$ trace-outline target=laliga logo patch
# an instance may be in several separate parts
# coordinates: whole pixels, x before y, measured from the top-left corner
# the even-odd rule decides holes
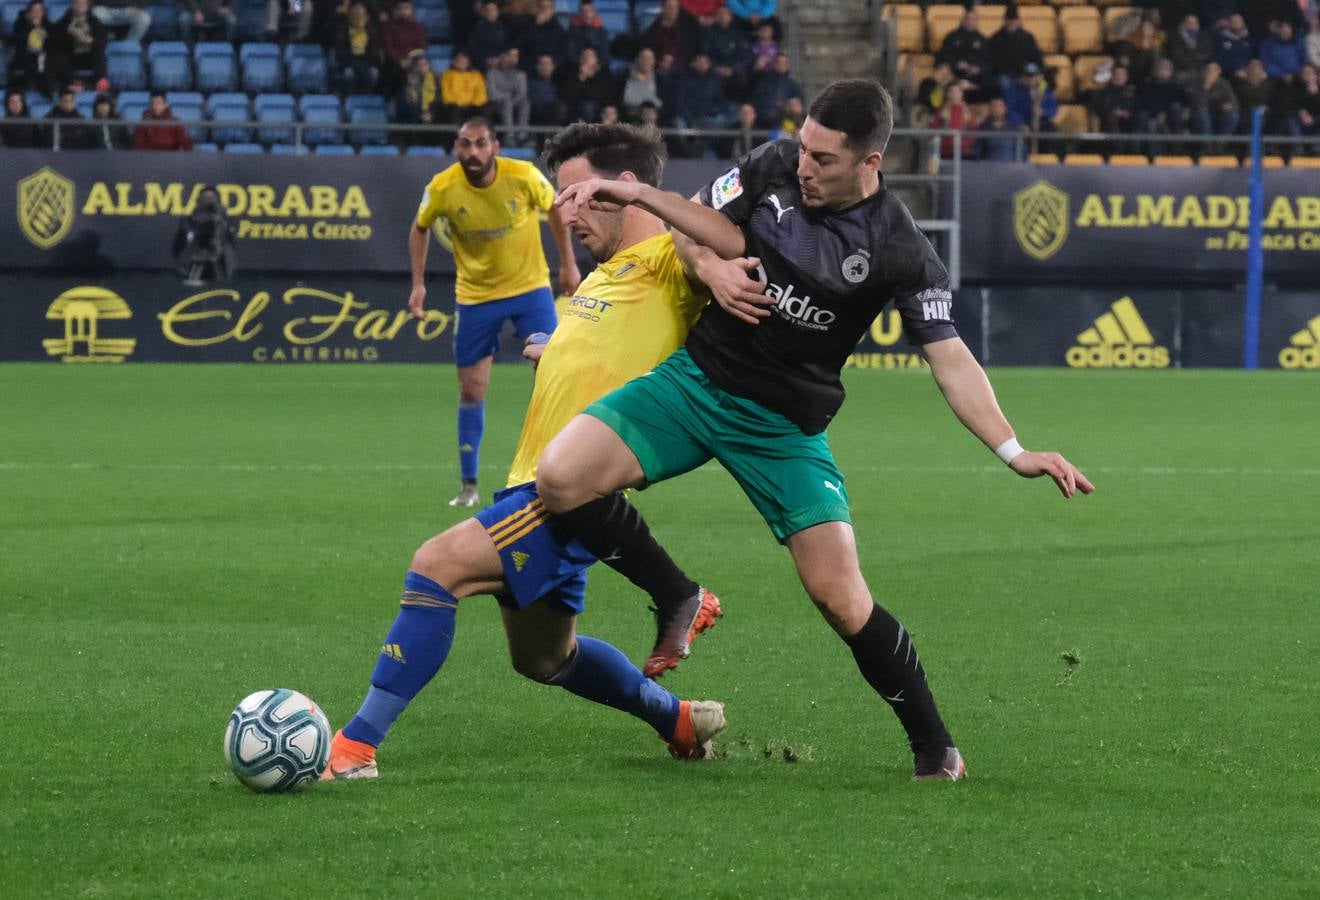
[[[743,191],[739,168],[735,167],[723,176],[716,180],[712,186],[712,205],[714,209],[718,210],[733,200],[742,195]]]
[[[858,284],[864,281],[869,275],[869,253],[864,250],[860,250],[845,259],[842,264],[842,274],[847,281],[853,284]]]

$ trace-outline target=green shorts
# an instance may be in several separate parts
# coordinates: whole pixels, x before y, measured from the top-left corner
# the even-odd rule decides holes
[[[805,528],[828,521],[852,522],[844,481],[823,433],[806,436],[795,423],[753,401],[732,395],[713,384],[692,360],[685,349],[680,349],[649,374],[635,379],[584,409],[616,432],[638,458],[648,485],[691,471],[714,457],[734,477],[780,542]]]

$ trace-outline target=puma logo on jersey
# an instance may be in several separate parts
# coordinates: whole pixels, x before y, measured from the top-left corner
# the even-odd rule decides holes
[[[842,501],[843,497],[840,485],[837,485],[825,479],[823,483],[826,488],[835,492]]]
[[[782,207],[779,199],[777,195],[771,194],[768,198],[775,211],[776,219],[777,224],[781,222],[784,215],[796,207],[791,206],[786,208]]]

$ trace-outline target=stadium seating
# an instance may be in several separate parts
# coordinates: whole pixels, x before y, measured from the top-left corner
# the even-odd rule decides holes
[[[896,28],[898,48],[900,52],[917,53],[927,50],[924,17],[920,6],[915,3],[886,4],[887,20],[892,28]]]
[[[351,156],[355,154],[353,146],[346,144],[327,144],[317,146],[314,150],[315,155],[322,155]]]
[[[361,148],[361,155],[384,156],[395,156],[399,155],[399,151],[397,147],[391,144],[386,144],[382,145],[366,145]]]
[[[1221,168],[1239,168],[1239,161],[1236,156],[1228,155],[1206,155],[1199,158],[1199,165],[1206,167]]]
[[[191,61],[187,45],[179,41],[157,41],[148,45],[147,50],[148,65],[150,70],[150,85],[153,90],[169,91],[174,90],[190,90],[193,85]]]
[[[118,98],[118,108],[121,118],[131,121],[138,121],[149,104],[149,95],[147,91],[123,91]]]
[[[257,121],[261,123],[292,123],[297,121],[297,115],[292,96],[286,94],[268,94],[258,96],[254,102],[254,109]],[[258,140],[264,143],[294,142],[294,130],[290,128],[281,128],[263,127],[258,130]]]
[[[926,27],[928,46],[934,51],[938,51],[947,35],[958,28],[965,12],[965,8],[960,4],[934,4],[926,8]]]
[[[143,49],[138,41],[110,41],[106,46],[107,69],[107,77],[111,85],[120,90],[142,90],[148,87],[147,73],[143,60]]]
[[[1115,154],[1110,156],[1108,161],[1110,165],[1117,166],[1144,167],[1150,165],[1150,161],[1145,155],[1131,154]]]
[[[349,110],[349,122],[356,124],[379,124],[383,125],[388,121],[384,108],[364,107]],[[349,139],[352,144],[360,147],[365,144],[384,144],[387,140],[387,134],[385,130],[367,129],[355,129],[349,132]]]
[[[1320,157],[1316,156],[1295,155],[1288,161],[1291,167],[1308,169],[1320,169]]]
[[[209,119],[215,121],[248,121],[252,116],[247,95],[243,93],[219,93],[211,95],[208,101]],[[211,134],[213,140],[223,143],[236,142],[250,142],[252,130],[237,126],[212,127]]]
[[[448,155],[443,147],[417,145],[408,147],[405,153],[406,156],[433,157],[442,157]]]
[[[341,123],[342,118],[338,96],[332,95],[319,95],[307,94],[302,97],[299,104],[302,121],[306,123]],[[303,141],[312,145],[344,142],[344,131],[332,128],[308,128],[303,131]]]
[[[270,146],[269,152],[276,155],[292,155],[297,156],[310,154],[310,149],[305,145],[299,145],[284,143],[275,143]]]
[[[174,40],[179,37],[178,18],[178,5],[157,3],[149,7],[151,18],[151,24],[147,36],[151,40]]]
[[[26,2],[16,2],[16,0],[9,0],[0,7],[0,36],[8,38],[12,32],[14,25],[26,7]]]
[[[242,85],[244,90],[257,93],[272,92],[281,92],[285,89],[283,68],[278,57],[260,55],[247,57],[242,66]]]
[[[1040,49],[1043,54],[1049,54],[1057,52],[1059,48],[1059,32],[1055,10],[1050,7],[1021,7],[1019,11],[1021,15],[1024,29],[1031,33],[1035,38]]]
[[[1057,165],[1060,161],[1058,155],[1054,153],[1031,153],[1028,158],[1028,162],[1032,164],[1043,165]]]
[[[1103,32],[1099,10],[1090,6],[1065,7],[1059,11],[1059,23],[1063,41],[1063,51],[1070,54],[1097,53],[1103,51]]]
[[[247,154],[262,154],[264,150],[261,144],[253,143],[241,142],[226,144],[223,149],[224,153]]]
[[[328,86],[328,68],[325,53],[319,45],[311,44],[289,44],[284,48],[283,59],[287,73],[288,89],[300,92],[324,92]]]
[[[203,142],[201,143],[194,143],[194,152],[207,153],[216,153],[220,152],[220,148],[217,144],[209,142]]]
[[[1104,164],[1104,159],[1100,154],[1086,153],[1069,153],[1064,158],[1064,163],[1070,165],[1081,165],[1098,166]]]
[[[1153,160],[1154,166],[1171,167],[1181,167],[1195,165],[1194,160],[1189,155],[1156,155]]]

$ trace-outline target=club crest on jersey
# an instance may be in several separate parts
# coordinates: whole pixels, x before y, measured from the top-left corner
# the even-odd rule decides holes
[[[713,208],[717,210],[743,194],[743,187],[739,168],[735,167],[713,183],[711,194]]]
[[[845,258],[842,264],[842,274],[847,281],[853,284],[862,283],[869,275],[869,253],[863,249]]]

